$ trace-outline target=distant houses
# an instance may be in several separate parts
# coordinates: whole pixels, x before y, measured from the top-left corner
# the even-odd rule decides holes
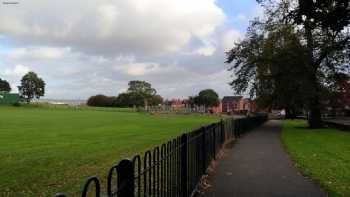
[[[348,80],[348,81],[344,83],[343,88],[341,92],[339,100],[342,106],[344,111],[347,116],[350,116],[350,80]]]
[[[222,112],[227,113],[232,113],[251,112],[255,112],[257,109],[255,101],[248,98],[244,98],[243,96],[224,96],[221,102],[222,104]]]
[[[189,100],[187,99],[174,99],[170,100],[166,100],[165,102],[165,105],[169,106],[173,108],[180,109],[178,108],[183,108],[187,107],[188,104],[189,106]]]
[[[344,87],[343,93],[341,98],[343,105],[344,103],[345,108],[349,109],[350,111],[350,79],[344,86]]]
[[[256,104],[254,100],[247,98],[242,97],[244,96],[224,96],[223,98],[217,106],[211,107],[204,110],[205,112],[212,113],[234,113],[236,114],[241,113],[252,112],[256,112],[257,110]],[[193,106],[188,99],[174,99],[170,100],[166,100],[164,104],[169,107],[176,109],[193,108],[197,108],[200,106]]]

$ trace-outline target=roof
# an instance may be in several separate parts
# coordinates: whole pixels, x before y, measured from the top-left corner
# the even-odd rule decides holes
[[[224,98],[223,96],[222,102],[232,102],[241,100],[243,97],[244,96],[225,96]]]

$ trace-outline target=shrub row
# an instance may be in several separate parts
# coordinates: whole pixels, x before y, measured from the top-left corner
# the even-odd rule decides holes
[[[88,106],[103,107],[129,107],[138,106],[136,107],[144,106],[144,99],[142,96],[134,94],[128,93],[122,93],[117,96],[119,97],[112,96],[98,95],[92,96],[88,99],[87,104]],[[155,95],[147,99],[148,101],[148,105],[150,105],[154,106],[163,103],[163,101],[162,97],[158,95]]]

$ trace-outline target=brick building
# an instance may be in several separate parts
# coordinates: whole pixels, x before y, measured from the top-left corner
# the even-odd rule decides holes
[[[186,105],[188,102],[188,100],[177,99],[173,99],[171,100],[165,101],[165,104],[173,108],[176,108],[177,109],[186,107]]]
[[[340,98],[340,102],[344,108],[348,115],[350,115],[350,80],[346,82],[345,82],[343,87],[342,90]]]
[[[221,104],[222,106],[222,112],[227,113],[234,112],[232,113],[237,113],[246,111],[255,112],[257,107],[255,101],[247,98],[245,98],[242,96],[225,96],[222,100]]]

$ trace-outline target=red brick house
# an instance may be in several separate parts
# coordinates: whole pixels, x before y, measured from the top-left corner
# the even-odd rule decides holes
[[[222,112],[226,113],[233,112],[238,112],[240,111],[243,100],[244,100],[242,96],[224,96],[222,100]]]
[[[173,99],[169,101],[164,102],[166,103],[165,104],[172,107],[173,108],[178,108],[176,109],[183,108],[186,106],[186,105],[188,101],[186,100],[177,99]]]
[[[222,112],[226,113],[235,112],[233,113],[238,112],[246,111],[255,112],[257,109],[256,103],[255,101],[251,99],[245,98],[242,96],[225,96],[222,100]]]
[[[350,115],[350,80],[346,82],[345,82],[343,86],[340,98],[340,102],[344,108],[347,112],[348,115]]]
[[[243,106],[242,110],[244,110],[252,112],[256,112],[257,110],[257,106],[255,100],[249,99],[250,98],[245,98],[243,102]]]
[[[213,113],[218,114],[216,113],[221,113],[222,111],[222,102],[221,102],[217,105],[219,106],[214,106],[209,109],[210,112]]]

